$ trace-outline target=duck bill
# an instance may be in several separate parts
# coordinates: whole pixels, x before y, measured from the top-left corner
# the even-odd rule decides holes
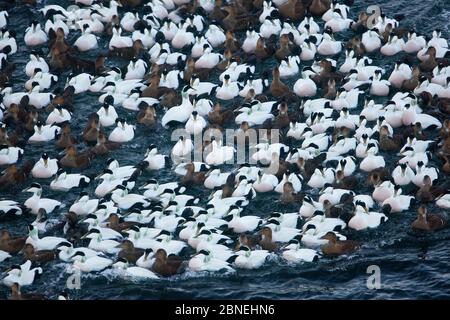
[[[87,233],[85,234],[79,238],[81,239],[79,240],[86,239],[89,234],[90,233]]]

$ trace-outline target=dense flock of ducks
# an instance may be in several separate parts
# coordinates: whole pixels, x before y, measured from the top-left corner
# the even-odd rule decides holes
[[[364,244],[348,239],[349,228],[360,232],[388,223],[392,216],[417,207],[418,216],[411,226],[415,230],[435,231],[446,227],[450,198],[450,65],[448,44],[438,29],[428,36],[400,26],[402,15],[374,17],[363,10],[354,21],[350,17],[351,2],[280,0],[267,1],[183,0],[75,0],[76,6],[44,5],[25,31],[24,46],[18,46],[16,32],[8,26],[9,10],[0,12],[0,163],[1,167],[0,188],[3,192],[19,188],[31,196],[22,204],[10,198],[0,200],[0,219],[23,219],[23,215],[37,216],[25,234],[12,234],[5,223],[0,233],[0,261],[4,267],[12,256],[23,255],[23,265],[11,265],[3,275],[2,283],[11,288],[11,299],[43,298],[39,294],[21,293],[21,288],[31,285],[38,275],[49,272],[47,263],[56,259],[67,263],[69,271],[98,272],[111,267],[127,278],[158,279],[190,271],[194,272],[260,268],[274,254],[292,264],[316,262],[322,258],[353,254]],[[113,158],[114,150],[134,140],[136,131],[159,128],[170,131],[174,124],[187,130],[172,147],[171,155],[160,154],[156,144],[150,144],[139,163],[121,165]],[[270,136],[259,135],[259,144],[250,146],[252,162],[225,171],[223,164],[235,158],[235,146],[225,144],[220,136],[207,134],[203,146],[194,145],[192,137],[213,129],[220,132],[238,126],[237,137],[248,143],[253,128],[276,129],[281,132],[280,143],[271,143]],[[296,207],[295,212],[262,212],[256,216],[245,213],[260,193],[279,193],[281,203]],[[91,105],[79,137],[72,132],[72,115],[80,112],[74,96],[89,94],[98,96],[98,105]],[[18,51],[30,53],[24,72],[29,77],[22,90],[12,91],[14,56]],[[36,162],[26,157],[35,144],[53,145],[55,150],[44,153]],[[162,182],[151,178],[154,171],[171,168],[180,179]],[[398,60],[387,69],[372,64],[374,56],[395,56]],[[60,192],[55,199],[44,197],[41,179],[50,179],[49,188]],[[108,159],[104,170],[96,176],[86,174],[85,169]],[[190,194],[193,186],[200,186],[211,194],[206,201]],[[189,161],[198,146],[206,153],[202,161]],[[65,192],[80,193],[75,203],[64,203]],[[84,59],[79,52],[97,52],[95,59]],[[372,193],[361,194],[362,185],[370,186]],[[266,61],[276,61],[275,67],[268,71]],[[96,186],[92,194],[85,192],[85,186]],[[68,35],[78,35],[73,43],[68,42]],[[119,61],[108,68],[104,62]],[[342,33],[350,34],[350,39],[342,39]],[[427,212],[432,203],[435,213]],[[57,298],[68,299],[64,292]],[[386,161],[386,154],[396,159]]]

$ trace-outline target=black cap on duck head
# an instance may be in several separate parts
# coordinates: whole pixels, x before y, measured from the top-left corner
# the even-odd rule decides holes
[[[277,218],[281,217],[281,213],[277,212],[275,212],[271,214],[271,217]]]
[[[104,99],[104,106],[105,104],[108,105],[113,105],[114,103],[114,97],[111,95],[107,95]]]
[[[206,42],[203,46],[204,51],[205,50],[211,47],[210,46],[208,43],[207,44]]]
[[[169,201],[168,204],[168,206],[176,206],[179,204],[177,202],[172,200],[173,201]]]
[[[153,10],[151,6],[146,5],[142,7],[141,13],[144,15],[152,14],[153,12]]]
[[[323,211],[319,210],[317,210],[312,214],[315,216],[319,215],[320,216],[324,216],[325,215]]]
[[[62,241],[64,242],[59,243],[57,247],[58,248],[64,246],[68,247],[72,247],[72,243],[71,243],[67,241]]]
[[[327,35],[332,35],[333,33],[332,29],[330,27],[326,27],[328,28],[325,28],[324,33],[329,34]]]
[[[89,214],[85,217],[88,219],[97,219],[98,217],[94,214]]]
[[[42,121],[38,120],[36,122],[36,126],[39,127],[43,126],[43,125]]]
[[[170,232],[166,230],[162,230],[159,234],[158,236],[163,235],[165,235],[169,236],[172,234]]]
[[[269,219],[267,222],[269,223],[267,224],[274,224],[278,226],[279,224],[280,226],[280,222],[277,220],[273,219]]]
[[[187,85],[183,87],[182,92],[185,93],[190,89],[192,89],[192,87],[188,85]]]
[[[414,149],[410,146],[406,147],[405,147],[404,151],[414,151]]]
[[[138,228],[136,225],[131,226],[129,229],[135,231],[136,232],[140,232],[139,226]]]
[[[357,200],[355,203],[355,204],[363,207],[363,209],[366,205],[365,202],[361,201],[362,200]]]
[[[109,81],[105,84],[104,88],[105,87],[114,86],[115,87],[116,86],[115,82]]]
[[[183,212],[181,214],[182,217],[186,219],[186,221],[188,221],[187,219],[192,219],[192,218],[194,214],[194,210],[191,209],[193,208],[184,208]],[[195,222],[195,219],[194,220]]]
[[[117,262],[121,262],[126,264],[129,262],[124,258],[118,258]]]
[[[75,256],[79,256],[84,257],[85,255],[85,253],[81,251],[76,251],[73,256],[74,257]]]
[[[203,210],[199,210],[197,214],[198,215],[208,214],[208,212],[207,211],[202,209]]]
[[[385,214],[390,214],[392,209],[391,205],[389,204],[385,204],[382,208],[382,212]]]
[[[339,141],[344,139],[346,138],[342,135],[341,135],[339,136],[338,136],[336,140]]]
[[[115,188],[121,190],[126,190],[126,187],[123,185],[119,185]]]
[[[156,179],[150,179],[145,183],[150,184],[156,184],[158,183]],[[156,147],[155,145],[150,145],[149,148],[150,150]]]
[[[105,101],[104,102],[102,106],[105,110],[108,110],[111,105]]]
[[[175,194],[174,190],[170,189],[165,189],[163,193],[170,194]]]
[[[340,9],[339,8],[335,8],[334,11],[336,13],[337,13],[342,16],[342,13]]]
[[[104,169],[103,172],[103,174],[111,174],[112,175],[113,174],[112,170],[108,169]]]
[[[332,187],[332,184],[330,183],[325,183],[323,189],[325,189],[329,187]]]
[[[412,99],[416,99],[417,97],[412,93],[410,93],[406,96]]]
[[[124,123],[126,121],[122,118],[116,118],[115,122],[116,124],[120,123]]]
[[[95,228],[91,228],[93,229],[90,229],[88,233],[87,232],[88,236],[90,234],[101,234],[99,229]]]
[[[131,90],[130,93],[131,94],[138,93],[140,96],[141,92],[140,88],[135,88]]]
[[[270,14],[270,17],[274,19],[278,19],[280,16],[279,12],[277,11],[279,10],[274,9],[276,10],[272,10]]]
[[[239,249],[240,250],[249,252],[250,251],[251,251],[249,247],[245,246],[240,246]]]
[[[239,209],[239,207],[237,205],[233,204],[234,205],[230,205],[229,210],[230,211],[237,209]]]
[[[196,222],[196,219],[193,217],[185,217],[187,223],[188,221],[192,222]]]
[[[30,188],[40,188],[38,189],[42,188],[40,184],[35,182],[33,182],[32,184],[31,182]]]
[[[189,32],[194,34],[198,31],[197,30],[196,26],[189,25],[188,27],[187,25],[186,32]]]
[[[240,182],[247,179],[248,178],[244,175],[240,175],[242,176],[239,176],[238,181]]]

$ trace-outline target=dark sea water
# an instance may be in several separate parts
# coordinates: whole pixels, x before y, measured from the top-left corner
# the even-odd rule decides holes
[[[361,250],[351,256],[334,259],[322,259],[317,263],[291,266],[279,258],[270,259],[261,269],[254,271],[238,271],[231,274],[196,274],[188,272],[173,278],[144,282],[133,282],[119,278],[110,271],[82,276],[81,289],[69,291],[73,299],[212,299],[224,298],[233,299],[427,299],[450,298],[450,228],[431,235],[414,234],[409,226],[416,216],[416,206],[409,211],[390,217],[389,221],[375,230],[359,232],[346,232],[349,238],[363,242]],[[356,1],[351,10],[351,17],[355,18],[357,14],[371,4],[379,4],[388,16],[401,12],[407,17],[400,23],[404,26],[415,27],[420,33],[429,34],[436,28],[440,28],[447,39],[450,31],[450,1],[401,0],[397,1]],[[149,129],[139,127],[132,141],[110,155],[118,160],[121,165],[137,164],[143,158],[147,145],[155,143],[161,153],[169,154],[173,144],[170,140],[170,131],[161,128]],[[36,9],[27,7],[16,7],[10,10],[10,23],[7,27],[16,30],[19,50],[11,59],[17,66],[14,76],[14,91],[23,90],[23,84],[27,79],[24,70],[30,50],[23,42],[25,28],[37,15]],[[67,264],[57,261],[43,266],[44,274],[23,292],[37,291],[54,298],[65,288],[66,280],[69,275],[66,271]],[[87,120],[86,115],[99,109],[98,94],[88,93],[76,96],[75,111],[72,118],[72,131],[80,136]],[[265,216],[274,211],[291,212],[299,207],[285,208],[278,202],[279,194],[271,193],[257,196],[243,213]],[[34,216],[22,216],[6,221],[0,221],[0,228],[7,228],[17,234],[25,234],[29,223],[34,220]],[[61,200],[69,207],[81,190],[61,193],[48,189],[50,179],[38,181],[44,186],[43,196]],[[57,156],[52,142],[41,146],[26,146],[24,158],[37,160],[45,150],[52,157]],[[381,290],[369,290],[366,285],[368,275],[366,271],[369,265],[378,265],[381,270]],[[169,168],[158,172],[147,173],[138,180],[138,186],[151,177],[163,182],[178,179]],[[16,190],[0,193],[0,197],[24,202],[30,194],[20,193],[28,184],[17,186]],[[372,57],[377,65],[386,68],[388,73],[392,70],[392,65],[399,57],[386,58],[377,53]],[[97,157],[86,173],[95,174],[104,168],[106,158]],[[117,106],[116,111],[130,122],[135,123],[135,113]],[[389,169],[393,170],[398,157],[384,154]],[[54,0],[39,2],[38,8],[51,3],[67,6],[72,2]],[[205,198],[209,193],[203,188],[195,188],[187,192]],[[359,172],[357,176],[361,181],[361,193],[370,194],[371,190],[363,184],[365,177]],[[16,257],[0,265],[0,269],[5,269],[12,264],[21,262],[21,257]],[[257,67],[257,73],[264,69],[270,69],[277,63],[271,59],[265,65]],[[0,299],[6,298],[9,293],[6,287],[0,285]],[[107,66],[124,65],[123,61],[107,60]],[[79,33],[71,32],[68,41],[73,44]],[[50,218],[57,218],[66,212],[62,209],[52,214]],[[103,49],[109,40],[103,36],[99,44]],[[85,189],[93,196],[94,182]],[[350,37],[351,32],[338,35],[339,39]],[[85,56],[91,58],[99,52],[91,52]],[[431,205],[430,211],[438,210]],[[290,86],[296,81],[291,79]],[[162,118],[162,111],[157,115]]]

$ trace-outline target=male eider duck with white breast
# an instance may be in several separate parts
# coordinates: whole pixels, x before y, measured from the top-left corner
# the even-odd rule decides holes
[[[73,188],[82,187],[86,187],[89,183],[91,179],[87,176],[82,174],[75,173],[69,174],[60,168],[55,175],[55,177],[50,183],[50,189],[55,190],[62,191],[66,192]]]
[[[104,127],[109,127],[115,124],[118,117],[118,115],[113,105],[109,104],[109,100],[107,103],[107,98],[105,98],[105,101],[102,106],[97,112],[99,119],[100,124]]]
[[[270,254],[267,250],[252,250],[246,246],[241,246],[239,250],[236,252],[237,256],[234,261],[235,266],[242,269],[257,269],[261,267],[266,261]]]
[[[83,52],[96,49],[98,47],[97,38],[94,34],[90,33],[92,32],[91,28],[88,24],[84,24],[81,28],[82,33],[80,37],[75,41],[74,45],[79,51]]]
[[[41,29],[41,25],[36,21],[32,21],[30,25],[26,30],[24,40],[26,45],[30,47],[35,46],[37,46],[45,43],[48,39],[46,33]]]
[[[28,140],[29,142],[36,143],[40,143],[50,141],[56,138],[56,135],[60,132],[61,128],[52,124],[44,125],[39,121],[37,121],[34,127],[34,133]]]
[[[317,48],[317,52],[322,55],[326,56],[330,56],[337,55],[342,49],[342,44],[340,41],[336,41],[333,36],[332,30],[327,28],[324,32],[323,39]]]
[[[117,126],[110,134],[108,138],[108,140],[115,142],[123,143],[131,141],[134,137],[135,131],[135,126],[127,123],[124,119],[118,118],[117,118],[115,122],[116,122]]]
[[[60,244],[67,243],[66,239],[61,237],[47,236],[40,238],[39,239],[38,233],[38,229],[32,225],[29,225],[29,234],[27,240],[26,239],[26,244],[32,244],[36,251],[37,250],[53,250],[57,248]]]
[[[28,259],[25,263],[19,266],[15,265],[8,271],[6,276],[2,279],[3,284],[10,287],[14,284],[18,284],[22,286],[28,286],[33,284],[38,275],[40,275],[43,273],[43,269],[39,267],[35,268],[31,268],[33,263]]]
[[[102,235],[98,229],[91,229],[88,234],[87,234],[81,238],[85,239],[84,238],[90,239],[89,243],[88,248],[101,252],[111,254],[118,253],[120,250],[119,246],[120,244],[119,242],[111,239],[103,239]]]
[[[146,152],[145,157],[143,161],[148,163],[147,170],[159,170],[165,168],[168,164],[170,160],[168,156],[167,155],[159,154],[156,145],[152,144],[153,145],[150,145]]]
[[[34,178],[49,178],[53,176],[58,170],[58,166],[57,159],[50,159],[47,153],[43,153],[40,159],[39,160],[34,166],[31,172]]]
[[[181,92],[182,99],[182,103],[180,105],[170,108],[164,115],[161,120],[162,127],[167,127],[169,123],[176,122],[185,123],[189,118],[193,110],[193,106],[189,98],[189,94],[194,93],[194,90],[189,86],[184,86]]]
[[[315,262],[319,260],[319,255],[317,251],[313,249],[305,248],[301,248],[301,242],[302,236],[297,236],[289,242],[288,245],[283,248],[283,252],[282,254],[283,258],[289,262],[293,263],[308,262]]]
[[[73,267],[83,272],[99,272],[113,265],[113,260],[103,257],[99,256],[94,256],[88,257],[84,252],[80,251],[76,251],[74,255],[70,258],[73,262]]]
[[[112,265],[113,268],[122,272],[125,277],[129,277],[135,279],[156,279],[158,278],[156,274],[149,270],[148,269],[136,266],[129,266],[129,264],[127,260],[123,258],[119,258],[117,262]]]
[[[244,88],[237,82],[233,81],[230,80],[230,75],[226,74],[223,79],[222,84],[222,85],[217,88],[216,93],[216,97],[221,100],[230,100],[238,96],[240,91]]]
[[[0,165],[5,165],[14,164],[18,162],[22,157],[24,153],[24,149],[17,147],[9,147],[6,145],[0,145]]]
[[[29,209],[33,214],[37,214],[40,208],[45,209],[47,213],[51,213],[56,209],[62,206],[61,202],[53,199],[41,198],[42,192],[42,188],[40,184],[36,183],[32,183],[30,187],[24,190],[23,192],[29,192],[34,194],[24,202],[25,207]]]

